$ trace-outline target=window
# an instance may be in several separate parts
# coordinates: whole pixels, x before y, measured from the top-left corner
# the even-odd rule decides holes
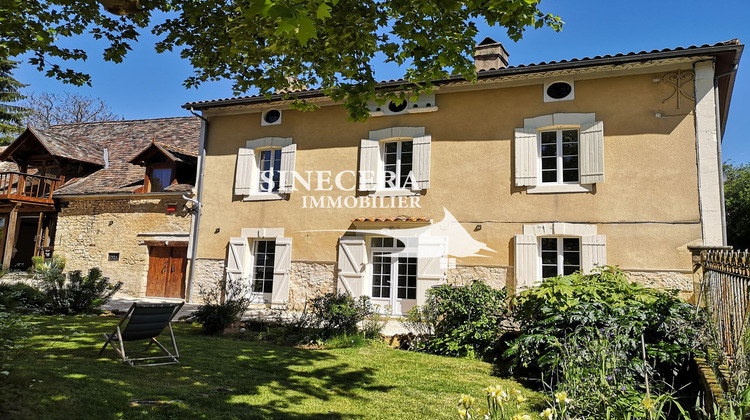
[[[539,134],[540,140],[541,176],[542,183],[576,183],[579,181],[578,154],[578,130],[555,130],[553,131],[543,131]]]
[[[403,241],[392,238],[373,238],[371,242],[372,256],[372,299],[390,299],[394,297],[398,299],[416,299],[417,287],[417,257],[408,252]]]
[[[412,172],[413,166],[413,141],[397,141],[384,143],[383,148],[383,188],[388,189],[412,189],[414,182],[414,176]]]
[[[575,99],[574,84],[572,81],[555,81],[544,85],[544,102],[551,102],[572,100]]]
[[[170,185],[173,179],[173,166],[170,164],[152,164],[149,168],[148,172],[149,184],[149,192],[161,192]]]
[[[560,275],[569,275],[581,269],[580,254],[580,238],[574,238],[542,237],[540,240],[541,256],[542,278],[554,277]]]
[[[281,156],[281,149],[272,149],[268,150],[263,150],[259,152],[259,163],[258,161],[260,175],[258,191],[262,193],[278,193],[280,180]]]
[[[595,113],[560,113],[524,119],[524,127],[515,129],[514,142],[514,170],[515,186],[526,187],[527,194],[540,193],[561,193],[594,192],[593,184],[604,182],[604,147],[603,122],[595,120]]]
[[[252,286],[253,293],[259,293],[268,294],[272,293],[274,272],[275,250],[275,241],[271,240],[254,240],[255,246],[253,271]]]
[[[120,253],[108,253],[108,261],[113,262],[119,261],[120,259]]]

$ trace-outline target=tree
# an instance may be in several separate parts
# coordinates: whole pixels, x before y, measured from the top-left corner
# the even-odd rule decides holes
[[[344,101],[352,118],[358,120],[367,118],[367,100],[401,99],[432,89],[431,81],[457,74],[469,80],[476,80],[476,75],[471,56],[478,32],[475,21],[482,20],[505,29],[512,40],[519,40],[527,27],[561,29],[561,18],[540,11],[539,0],[341,0],[155,0],[151,1],[101,0],[111,11],[139,11],[117,18],[103,15],[92,0],[76,2],[65,0],[0,0],[0,15],[7,17],[0,29],[0,53],[10,56],[31,53],[30,63],[48,75],[77,85],[90,84],[90,76],[52,63],[51,59],[86,60],[87,51],[65,48],[59,43],[65,38],[89,32],[97,39],[106,39],[110,45],[104,49],[104,59],[120,63],[141,30],[152,24],[155,11],[168,12],[166,21],[150,27],[160,39],[156,46],[158,52],[176,50],[195,67],[195,74],[184,81],[189,88],[210,80],[233,79],[235,95],[256,87],[264,96],[280,90],[299,109],[312,108],[311,104],[297,98],[293,91],[306,86],[319,89],[336,100]],[[371,62],[376,56],[405,67],[404,82],[388,90],[378,89]]]
[[[26,86],[13,78],[12,71],[17,67],[17,62],[6,59],[0,58],[0,145],[5,145],[10,143],[23,129],[23,119],[27,112],[27,108],[13,104],[25,98],[18,90]]]
[[[725,181],[724,186],[726,212],[727,238],[728,244],[733,246],[736,249],[750,249],[750,163],[738,164],[729,161],[724,164]]]
[[[93,98],[77,94],[65,93],[61,95],[50,93],[30,93],[26,102],[29,113],[27,123],[34,128],[46,129],[53,125],[118,120],[122,118],[114,113],[110,107],[100,98]]]

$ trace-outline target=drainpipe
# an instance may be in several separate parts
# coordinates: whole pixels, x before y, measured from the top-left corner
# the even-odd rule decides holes
[[[192,200],[184,197],[195,204],[191,225],[188,253],[191,261],[188,277],[187,288],[187,303],[193,303],[193,283],[194,281],[198,239],[199,233],[200,220],[202,209],[202,196],[203,178],[205,162],[207,138],[208,120],[204,117],[195,112],[191,106],[190,112],[195,116],[201,119],[201,131],[196,176],[196,199]]]
[[[721,128],[721,123],[719,89],[719,79],[726,76],[736,73],[738,69],[737,63],[730,71],[716,76],[714,78],[714,88],[716,108],[716,119],[717,145],[718,149],[717,154],[719,173],[719,178],[721,209],[723,236],[723,241],[722,245],[727,245],[727,235],[726,212],[725,204],[724,181],[722,150],[723,142]]]

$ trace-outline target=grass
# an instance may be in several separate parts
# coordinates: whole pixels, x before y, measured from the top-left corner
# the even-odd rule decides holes
[[[542,405],[540,395],[525,389],[515,382],[490,376],[491,365],[475,360],[449,358],[395,350],[376,344],[359,348],[343,348],[314,350],[222,337],[203,336],[197,327],[179,323],[176,328],[182,364],[150,367],[131,367],[122,363],[111,349],[97,357],[103,332],[110,333],[117,321],[111,317],[84,316],[32,317],[38,330],[33,339],[34,348],[5,379],[0,378],[0,418],[47,419],[70,418],[91,419],[137,418],[284,419],[430,419],[456,418],[456,406],[459,394],[468,393],[480,398],[484,386],[495,384],[523,390],[533,411]]]

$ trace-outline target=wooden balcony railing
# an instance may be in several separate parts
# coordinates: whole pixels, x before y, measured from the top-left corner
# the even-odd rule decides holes
[[[6,199],[48,204],[53,204],[52,194],[64,183],[64,178],[57,178],[35,175],[31,175],[19,172],[0,172],[0,199]]]

